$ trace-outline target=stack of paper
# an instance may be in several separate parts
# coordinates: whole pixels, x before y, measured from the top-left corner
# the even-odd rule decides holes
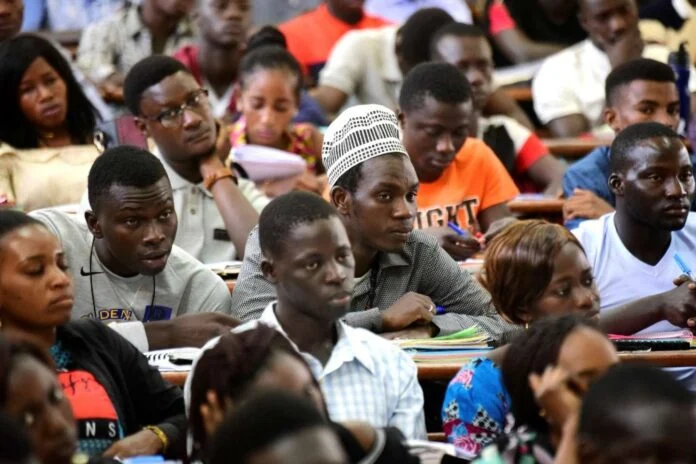
[[[693,333],[688,329],[671,331],[647,333],[640,333],[633,335],[625,335],[609,334],[608,336],[611,341],[623,341],[638,342],[642,341],[651,342],[667,342],[671,341],[686,342],[690,343],[691,348],[696,348],[696,339]]]
[[[228,261],[212,263],[205,264],[206,267],[214,272],[224,279],[228,279],[236,278],[240,272],[243,262],[236,260]]]
[[[692,332],[688,329],[664,332],[657,332],[644,334],[626,335],[609,334],[609,340],[653,340],[676,339],[682,339],[690,341],[694,338]]]
[[[470,359],[484,355],[491,350],[489,343],[489,337],[477,327],[471,327],[447,336],[426,339],[399,340],[395,342],[403,349],[412,356],[414,362],[421,364],[461,364],[469,361]]]
[[[157,368],[161,372],[183,372],[190,371],[192,366],[192,361],[200,355],[202,349],[191,347],[151,351],[144,354],[147,358],[150,366]],[[177,363],[172,362],[172,359],[177,360]]]

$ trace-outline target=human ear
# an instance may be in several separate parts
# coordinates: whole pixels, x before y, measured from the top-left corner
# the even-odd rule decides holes
[[[332,204],[342,216],[347,216],[350,214],[351,206],[352,201],[350,193],[343,188],[338,186],[334,186],[330,192],[330,198]]]
[[[261,263],[261,268],[263,276],[270,282],[275,285],[278,281],[275,270],[273,262],[274,261],[264,258]]]
[[[618,174],[612,173],[608,180],[608,185],[610,189],[615,196],[623,196],[624,188],[623,179]]]
[[[95,213],[91,210],[85,212],[85,218],[88,228],[94,237],[95,239],[99,239],[103,238],[103,233],[102,228],[99,222]]]
[[[134,124],[139,131],[140,131],[143,136],[148,137],[150,136],[149,131],[145,120],[141,118],[136,116],[133,120]]]
[[[611,128],[614,133],[618,133],[620,130],[620,123],[618,115],[615,109],[610,107],[604,109],[603,114],[603,119],[606,124]]]

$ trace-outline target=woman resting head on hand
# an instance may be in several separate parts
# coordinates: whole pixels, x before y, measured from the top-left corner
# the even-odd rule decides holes
[[[514,420],[514,431],[499,438],[496,443],[482,450],[476,464],[499,463],[551,463],[563,436],[563,429],[568,420],[577,413],[582,398],[592,382],[603,375],[609,368],[619,362],[618,354],[614,346],[593,322],[577,314],[552,317],[537,322],[512,342],[503,362],[502,373],[505,386],[511,399],[511,409]]]
[[[55,390],[55,376],[36,378],[43,382],[45,392],[50,393],[44,400],[53,402],[56,408],[74,409],[79,449],[90,456],[121,457],[157,454],[177,455],[177,444],[185,428],[184,402],[180,389],[167,384],[156,369],[150,367],[146,358],[132,344],[98,321],[88,319],[70,322],[74,296],[72,279],[67,270],[66,257],[57,238],[39,221],[21,212],[3,209],[0,213],[0,330],[4,333],[36,339],[42,349],[49,350],[57,371],[58,383],[64,391]],[[58,440],[67,450],[69,433],[65,431],[50,440]],[[64,421],[71,421],[66,411]]]
[[[96,124],[96,111],[85,95],[75,78],[68,62],[59,51],[43,38],[29,34],[21,34],[0,44],[0,99],[3,103],[3,110],[0,114],[0,141],[18,149],[91,144]]]
[[[493,302],[500,315],[509,322],[524,327],[531,327],[535,321],[546,316],[576,313],[585,318],[597,320],[599,312],[599,296],[593,279],[592,270],[583,249],[575,236],[562,226],[539,220],[527,220],[513,223],[493,239],[487,249],[481,279],[483,285],[491,294]],[[510,411],[510,397],[503,383],[500,369],[509,347],[503,347],[492,352],[484,358],[477,358],[463,366],[451,382],[446,392],[441,415],[446,436],[450,442],[474,455],[491,442],[506,429],[508,415]]]

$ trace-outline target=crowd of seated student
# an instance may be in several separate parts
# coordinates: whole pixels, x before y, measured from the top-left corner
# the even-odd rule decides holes
[[[179,0],[103,1],[77,12],[78,0],[66,2],[65,18],[57,18],[56,1],[27,0],[33,14],[40,9],[52,29],[84,28],[75,62],[93,83],[86,83],[54,41],[19,32],[24,2],[0,0],[0,92],[6,107],[0,118],[0,194],[29,212],[0,211],[0,411],[22,424],[41,463],[68,464],[79,450],[94,461],[150,454],[214,463],[357,462],[418,462],[402,440],[425,438],[425,396],[412,358],[389,339],[430,338],[477,326],[498,348],[462,366],[448,387],[440,413],[447,439],[480,463],[622,462],[633,456],[657,456],[661,462],[693,461],[692,450],[664,451],[683,444],[696,429],[694,367],[672,368],[664,372],[612,368],[619,356],[605,335],[696,329],[696,284],[680,274],[694,266],[691,208],[694,198],[693,161],[678,135],[679,97],[666,46],[650,43],[640,31],[636,0],[489,0],[474,27],[467,7],[440,0],[395,5],[394,0],[270,2],[243,0]],[[576,136],[610,126],[617,138],[566,170],[534,132],[530,119],[494,80],[494,65],[546,58],[531,86],[537,115],[554,136]],[[288,194],[285,179],[255,185],[236,167],[235,150],[254,150],[246,144],[298,154],[308,165]],[[149,149],[121,145],[99,153],[93,142],[96,125],[113,118],[92,84],[108,99],[120,96]],[[564,185],[566,226],[514,219],[508,205],[522,190],[557,196]],[[141,352],[184,346],[202,347],[183,391],[166,383]],[[665,12],[650,4],[640,11],[678,30],[694,2],[675,0]],[[203,264],[244,259],[234,292]],[[600,395],[618,397],[620,382],[636,383],[618,403],[627,417],[597,421],[611,409]],[[486,257],[479,280],[457,264],[483,250]],[[646,410],[661,424],[680,412],[678,423],[650,436]],[[44,208],[81,201],[79,215]],[[185,451],[185,398],[193,447]],[[258,19],[274,15],[286,21],[277,28]],[[96,21],[96,8],[113,10]]]
[[[413,230],[417,211],[418,177],[399,136],[399,126],[394,113],[378,105],[360,105],[344,111],[329,127],[324,135],[323,162],[328,175],[331,203],[337,209],[350,238],[355,264],[356,283],[345,320],[351,325],[365,328],[393,337],[430,337],[437,333],[450,334],[477,323],[496,339],[502,337],[508,328],[495,314],[489,296],[438,244],[436,238],[421,231]],[[263,272],[263,253],[259,243],[260,230],[253,230],[248,240],[245,257],[233,296],[233,312],[243,321],[258,319],[266,307],[275,299],[276,293],[273,283]],[[434,315],[436,306],[447,308],[447,314]]]
[[[651,59],[637,59],[616,67],[606,79],[606,107],[603,114],[605,123],[616,133],[633,124],[650,121],[659,123],[676,130],[679,124],[679,99],[674,71],[667,65]],[[597,148],[568,168],[563,180],[564,195],[569,199],[564,205],[564,217],[567,227],[573,228],[586,219],[596,219],[613,210],[615,199],[608,185],[611,152],[609,145]]]
[[[75,436],[70,412],[70,403],[77,426],[77,437],[80,449],[87,454],[108,457],[154,454],[177,450],[177,441],[184,438],[185,422],[183,395],[180,390],[164,381],[159,373],[135,346],[97,320],[71,321],[73,306],[76,302],[72,277],[68,270],[66,253],[56,237],[44,224],[22,212],[3,210],[0,214],[0,253],[2,257],[2,280],[0,286],[3,296],[0,317],[3,333],[34,337],[43,350],[50,350],[60,386],[57,388],[55,376],[39,363],[21,356],[11,357],[11,349],[4,352],[3,389],[6,393],[4,408],[37,434],[33,439],[42,446],[55,446],[65,462],[70,462]],[[65,414],[62,422],[52,417],[43,417],[59,413]],[[67,427],[67,431],[55,431],[52,427]]]
[[[641,57],[667,62],[670,50],[662,45],[645,43],[641,37],[637,6],[634,0],[611,2],[604,0],[579,0],[579,18],[588,35],[587,39],[548,58],[543,64],[534,78],[532,88],[535,111],[541,122],[546,125],[554,136],[575,136],[589,132],[602,132],[602,113],[605,101],[604,83],[611,70],[624,63]],[[696,73],[692,72],[689,84],[690,92],[696,92]]]
[[[519,222],[510,226],[494,239],[488,248],[481,280],[483,285],[491,294],[494,304],[504,319],[520,326],[533,326],[536,321],[552,315],[576,313],[595,321],[599,321],[600,294],[594,280],[592,267],[578,239],[564,227],[538,220]],[[445,396],[442,414],[444,429],[448,439],[459,446],[476,452],[507,429],[511,401],[500,371],[512,348],[503,347],[493,351],[484,358],[475,359],[463,367],[451,382]],[[677,321],[688,308],[676,302],[680,291],[677,287],[666,295],[641,299],[627,303],[616,311],[613,321],[600,321],[600,327],[610,333],[639,330],[651,324],[638,314],[642,312],[658,319],[663,311],[669,320]],[[686,326],[687,322],[682,319],[679,325]]]
[[[350,308],[354,285],[355,260],[351,254],[351,246],[346,229],[335,209],[320,197],[309,193],[294,192],[274,199],[261,214],[259,229],[259,244],[264,256],[261,266],[264,278],[274,285],[277,299],[270,302],[257,319],[235,329],[241,331],[259,324],[266,324],[284,334],[303,356],[321,385],[331,419],[338,421],[361,420],[378,427],[395,426],[409,439],[426,438],[423,411],[423,394],[417,380],[416,367],[407,354],[387,341],[365,329],[352,327],[341,321]],[[208,343],[204,349],[218,343],[216,339]]]

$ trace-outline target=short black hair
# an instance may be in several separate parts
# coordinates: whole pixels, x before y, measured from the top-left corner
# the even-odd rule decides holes
[[[42,222],[27,214],[21,211],[6,209],[0,209],[0,239],[1,239],[8,234],[16,230],[26,226],[35,225],[45,226]]]
[[[627,127],[618,133],[611,146],[610,153],[610,163],[611,171],[615,173],[623,171],[626,167],[631,154],[636,148],[651,139],[659,138],[682,143],[679,134],[667,126],[654,122],[642,122]]]
[[[88,174],[88,197],[91,208],[96,212],[99,208],[100,200],[107,195],[113,185],[117,185],[141,188],[148,187],[156,183],[164,177],[168,176],[160,160],[149,152],[135,146],[121,145],[107,150],[95,160]]]
[[[190,70],[182,63],[174,58],[164,55],[152,55],[141,60],[132,67],[125,78],[124,87],[124,99],[126,106],[131,113],[136,116],[140,115],[140,104],[143,94],[150,88],[156,85],[166,78],[179,72],[183,72],[187,74],[191,75]]]
[[[613,367],[591,385],[583,398],[578,431],[579,435],[600,449],[610,446],[612,442],[623,437],[627,438],[631,431],[627,429],[625,413],[637,407],[669,405],[688,414],[695,407],[694,396],[669,373],[653,367],[640,365],[620,364]]]
[[[620,65],[613,69],[605,80],[605,93],[607,106],[612,106],[617,103],[618,93],[619,89],[635,81],[646,81],[668,83],[676,83],[676,77],[672,68],[668,65],[655,60],[643,58],[639,58]]]
[[[407,113],[423,107],[426,97],[432,97],[438,102],[453,105],[457,105],[471,101],[471,89],[467,80],[456,67],[450,64],[441,62],[430,62],[420,64],[414,68],[406,75],[400,91],[399,102],[401,111]]]
[[[247,41],[246,48],[247,52],[257,49],[264,46],[275,45],[287,49],[287,41],[285,35],[277,28],[271,25],[265,25],[249,37]]]
[[[287,242],[287,237],[293,229],[299,225],[312,223],[316,221],[338,216],[336,209],[318,195],[307,192],[291,192],[274,199],[262,210],[259,220],[259,240],[262,251],[267,257],[276,256],[283,252]]]
[[[549,317],[534,323],[511,343],[502,365],[502,375],[504,384],[511,398],[511,410],[515,418],[516,426],[526,426],[532,430],[541,434],[546,434],[549,430],[548,423],[541,415],[533,392],[529,384],[529,377],[531,373],[542,374],[547,367],[556,364],[562,344],[570,333],[579,328],[584,327],[598,330],[592,321],[581,315],[574,314],[557,317]]]
[[[215,432],[210,453],[210,464],[244,464],[253,454],[262,450],[285,438],[309,429],[329,426],[321,414],[308,399],[284,391],[274,390],[262,390],[257,392],[244,403],[229,414]]]
[[[26,117],[19,104],[19,89],[21,81],[26,71],[36,59],[43,58],[57,73],[66,85],[67,112],[65,121],[71,138],[78,144],[91,144],[98,117],[96,110],[84,93],[81,86],[77,81],[67,60],[50,42],[43,38],[32,34],[20,34],[0,44],[0,100],[4,106],[0,114],[0,140],[16,148],[26,149],[39,147],[39,131]]]
[[[208,451],[208,438],[200,408],[206,402],[210,391],[214,391],[223,405],[229,399],[235,405],[240,403],[248,396],[260,373],[264,372],[279,354],[286,354],[296,359],[311,372],[309,365],[285,336],[273,328],[261,323],[252,329],[239,332],[232,332],[222,336],[217,344],[209,350],[204,351],[197,364],[191,383],[189,423],[189,429],[193,438],[192,462],[204,456]],[[321,390],[317,382],[317,389]]]
[[[285,44],[281,44],[278,37],[274,33],[269,30],[270,26],[265,29],[264,36],[250,39],[247,51],[240,64],[239,77],[240,86],[244,89],[251,75],[260,70],[281,70],[286,72],[295,78],[295,95],[299,102],[300,97],[303,85],[303,75],[301,67],[298,61],[287,49]]]
[[[445,25],[438,29],[433,36],[430,43],[430,59],[432,60],[437,54],[437,45],[442,38],[449,36],[473,38],[480,38],[487,41],[486,35],[482,29],[475,25],[457,22],[453,22]]]
[[[433,34],[439,29],[445,25],[454,22],[454,19],[444,10],[437,8],[424,8],[413,13],[401,27],[398,32],[400,36],[401,43],[399,49],[401,57],[408,67],[412,67],[430,60],[430,44]]]

